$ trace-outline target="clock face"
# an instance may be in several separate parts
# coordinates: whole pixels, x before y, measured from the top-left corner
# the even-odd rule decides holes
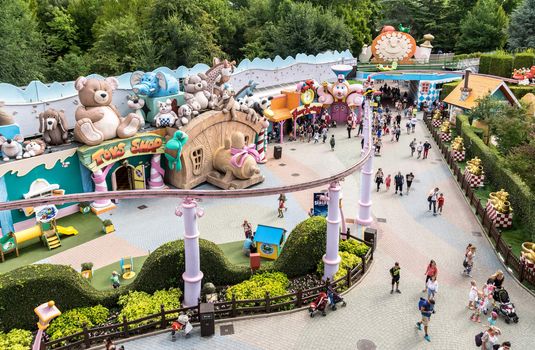
[[[271,255],[274,251],[273,247],[269,244],[263,243],[260,248],[263,254],[270,255]]]
[[[382,61],[390,62],[397,61],[406,61],[414,55],[416,48],[415,40],[408,33],[393,31],[382,33],[377,37],[375,38],[372,44],[372,50],[374,57]]]
[[[304,105],[308,105],[312,103],[314,100],[315,95],[313,90],[311,89],[309,89],[302,93],[301,94],[301,100]]]

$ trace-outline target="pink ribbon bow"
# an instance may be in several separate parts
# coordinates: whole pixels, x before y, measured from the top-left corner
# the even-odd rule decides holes
[[[231,165],[237,168],[241,168],[242,167],[247,155],[252,155],[256,162],[259,162],[261,159],[259,154],[256,150],[255,144],[251,144],[243,147],[243,149],[231,147]]]

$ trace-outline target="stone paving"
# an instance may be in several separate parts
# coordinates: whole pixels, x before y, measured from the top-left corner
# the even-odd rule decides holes
[[[399,143],[391,143],[387,138],[383,144],[382,156],[374,158],[374,170],[381,166],[386,174],[414,172],[416,179],[410,194],[401,197],[383,189],[379,193],[373,192],[373,214],[375,218],[384,218],[387,222],[374,224],[379,231],[378,247],[373,265],[365,279],[346,296],[348,306],[324,317],[310,318],[307,313],[302,311],[280,316],[266,317],[232,322],[235,331],[233,335],[221,336],[217,325],[216,335],[210,338],[201,338],[196,328],[190,338],[172,342],[168,333],[148,337],[123,343],[128,350],[148,349],[371,349],[363,346],[368,339],[380,349],[463,349],[474,348],[474,335],[483,329],[483,325],[471,322],[466,308],[470,279],[461,275],[464,248],[470,241],[478,247],[473,274],[479,287],[495,269],[503,268],[485,236],[474,236],[473,232],[482,231],[434,144],[427,160],[417,160],[410,157],[409,143],[413,136],[420,140],[431,137],[421,121],[414,136],[403,134]],[[240,222],[243,215],[255,223],[282,224],[288,228],[305,217],[305,213],[311,205],[311,193],[290,195],[288,219],[280,220],[276,218],[275,198],[260,198],[221,204],[202,202],[207,214],[199,221],[201,236],[219,242],[241,239]],[[360,139],[354,138],[348,141],[345,129],[335,130],[338,148],[332,153],[326,145],[288,143],[284,145],[284,161],[289,166],[277,168],[277,160],[267,166],[270,174],[281,182],[291,181],[291,173],[299,171],[301,181],[351,164],[357,159],[353,156],[360,148]],[[532,349],[532,332],[535,327],[534,297],[517,284],[506,270],[506,287],[521,319],[518,324],[508,325],[500,318],[497,325],[504,331],[501,340],[511,340],[514,349]],[[424,285],[426,264],[433,258],[438,262],[439,291],[437,295],[436,314],[432,316],[430,327],[431,342],[427,343],[414,325],[418,318],[417,303]],[[139,219],[122,228],[118,235],[137,243],[130,236],[138,224],[161,228],[168,233],[151,233],[150,238],[158,242],[180,237],[181,222],[165,213],[166,222],[160,222],[157,218],[141,217],[143,211],[131,209]],[[343,181],[345,218],[354,218],[357,211],[358,174]],[[445,194],[446,202],[443,215],[434,217],[427,210],[427,192],[436,185]],[[401,294],[391,295],[388,270],[396,260],[401,264]],[[157,200],[146,204],[156,206],[166,212],[177,204],[175,200]],[[122,202],[114,217],[114,221],[122,220],[117,216],[126,206]],[[298,161],[306,158],[306,168]],[[230,222],[227,218],[238,216]],[[296,163],[289,163],[291,157]]]

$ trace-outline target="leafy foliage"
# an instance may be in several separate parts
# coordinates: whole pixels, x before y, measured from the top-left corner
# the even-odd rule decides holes
[[[516,53],[514,57],[514,61],[513,68],[529,68],[533,65],[535,64],[535,52],[533,51],[528,51],[524,52]]]
[[[119,314],[119,319],[123,319],[124,316],[129,321],[130,321],[154,314],[160,313],[161,307],[162,304],[166,310],[176,309],[180,308],[180,302],[179,300],[182,295],[181,289],[173,288],[168,290],[161,290],[157,291],[152,295],[144,292],[134,291],[120,297],[118,303],[122,308]],[[146,320],[136,325],[151,323],[154,320]],[[170,314],[171,318],[179,316],[177,315]]]
[[[508,104],[504,104],[498,113],[494,115],[491,119],[490,125],[492,134],[497,138],[497,147],[503,155],[509,154],[512,149],[527,143],[529,141],[529,137],[535,132],[535,126],[533,123],[532,118],[527,118],[527,110],[522,107],[512,107]]]
[[[517,147],[513,148],[507,157],[507,162],[512,170],[519,175],[526,183],[535,193],[535,141],[531,141],[531,143],[522,145]]]
[[[289,281],[286,275],[280,272],[264,272],[266,273],[255,274],[248,280],[232,286],[227,289],[226,296],[227,300],[231,300],[233,295],[236,300],[263,299],[268,292],[270,297],[276,297],[289,293],[287,289],[289,285]]]
[[[19,329],[12,329],[9,333],[5,334],[0,331],[0,349],[13,350],[26,350],[30,348],[32,340],[32,334],[30,331]]]
[[[339,250],[343,252],[347,252],[362,258],[365,256],[370,249],[370,247],[364,243],[354,239],[350,239],[346,240],[340,241],[339,246]]]
[[[356,255],[346,251],[339,251],[339,256],[341,257],[341,261],[339,265],[339,269],[333,277],[333,282],[345,276],[355,267],[362,262],[362,259]],[[321,259],[317,265],[317,273],[323,276],[324,270],[324,263]]]
[[[317,263],[325,253],[327,223],[325,218],[317,216],[306,219],[297,225],[289,236],[279,257],[274,264],[274,269],[287,274],[290,278],[303,275],[315,271]]]
[[[85,325],[89,328],[103,324],[107,319],[109,315],[109,310],[101,305],[98,305],[93,307],[77,308],[69,310],[63,313],[51,322],[50,326],[47,330],[47,334],[50,336],[51,340],[62,338],[82,331],[83,326]]]
[[[523,0],[522,4],[517,9],[512,12],[510,23],[508,30],[509,34],[508,44],[511,49],[518,49],[535,48],[535,0]]]

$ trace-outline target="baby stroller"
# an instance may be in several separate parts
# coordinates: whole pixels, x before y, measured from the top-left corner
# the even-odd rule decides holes
[[[503,317],[506,323],[509,324],[512,320],[514,323],[518,323],[519,317],[517,316],[514,304],[511,302],[507,290],[503,289],[498,289],[494,291],[494,297],[496,304],[494,311]]]
[[[182,334],[182,336],[187,337],[193,328],[190,322],[189,323],[189,318],[187,314],[180,314],[178,317],[177,321],[174,321],[171,326],[172,329],[171,334],[173,340],[175,339],[175,335],[177,332]]]
[[[347,305],[343,298],[340,294],[337,293],[335,289],[329,286],[327,290],[327,294],[329,302],[331,306],[331,308],[334,312],[337,309],[336,304],[341,303],[341,306],[344,307]]]
[[[318,296],[309,306],[309,311],[310,317],[314,317],[316,311],[320,311],[322,315],[322,316],[326,316],[325,308],[326,308],[328,301],[328,297],[326,293],[322,291],[323,292],[320,292]]]

